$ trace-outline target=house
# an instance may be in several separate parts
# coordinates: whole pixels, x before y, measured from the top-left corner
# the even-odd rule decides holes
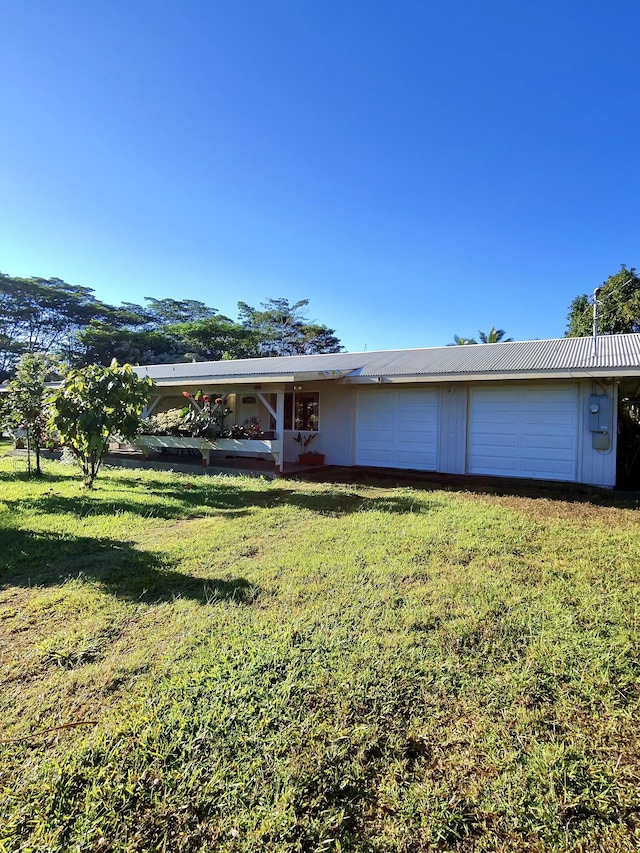
[[[278,467],[296,460],[301,447],[293,440],[298,435],[316,434],[312,448],[326,455],[326,464],[554,480],[610,487],[615,486],[619,400],[640,397],[640,333],[592,338],[568,338],[465,346],[265,358],[137,367],[135,371],[154,380],[156,388],[148,409],[157,412],[185,404],[183,392],[223,395],[233,413],[233,423],[257,416],[264,430],[272,430],[275,436],[269,446]]]

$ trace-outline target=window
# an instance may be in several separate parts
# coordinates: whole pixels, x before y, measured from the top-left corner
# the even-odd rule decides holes
[[[317,431],[319,419],[319,392],[296,392],[285,394],[284,407],[284,426],[285,430],[308,431]]]

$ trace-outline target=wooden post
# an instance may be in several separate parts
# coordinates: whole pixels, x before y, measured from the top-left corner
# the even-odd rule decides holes
[[[284,388],[278,388],[276,396],[276,440],[280,440],[280,450],[274,455],[275,467],[276,473],[282,473],[284,465]]]

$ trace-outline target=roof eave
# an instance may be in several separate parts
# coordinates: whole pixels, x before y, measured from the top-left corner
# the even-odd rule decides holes
[[[640,366],[625,368],[579,368],[556,370],[518,371],[500,371],[477,373],[451,373],[400,375],[361,376],[346,378],[349,384],[365,385],[378,384],[426,383],[451,382],[494,381],[520,379],[524,380],[535,379],[569,379],[610,378],[633,376],[640,376]]]
[[[311,371],[282,374],[222,375],[208,375],[192,377],[186,375],[174,377],[151,377],[156,387],[182,387],[186,385],[194,386],[201,385],[242,385],[265,384],[275,384],[317,381],[324,381],[342,379],[344,375],[339,371],[334,370],[330,371]]]

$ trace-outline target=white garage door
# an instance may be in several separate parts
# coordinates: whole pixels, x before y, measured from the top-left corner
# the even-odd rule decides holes
[[[578,388],[572,385],[550,386],[528,386],[511,385],[507,387],[471,389],[468,440],[468,473],[571,481],[576,480],[578,420]]]
[[[422,470],[436,470],[437,459],[438,405],[438,391],[430,389],[388,389],[376,388],[359,391],[358,398],[356,441],[356,464],[369,466],[402,468]]]

